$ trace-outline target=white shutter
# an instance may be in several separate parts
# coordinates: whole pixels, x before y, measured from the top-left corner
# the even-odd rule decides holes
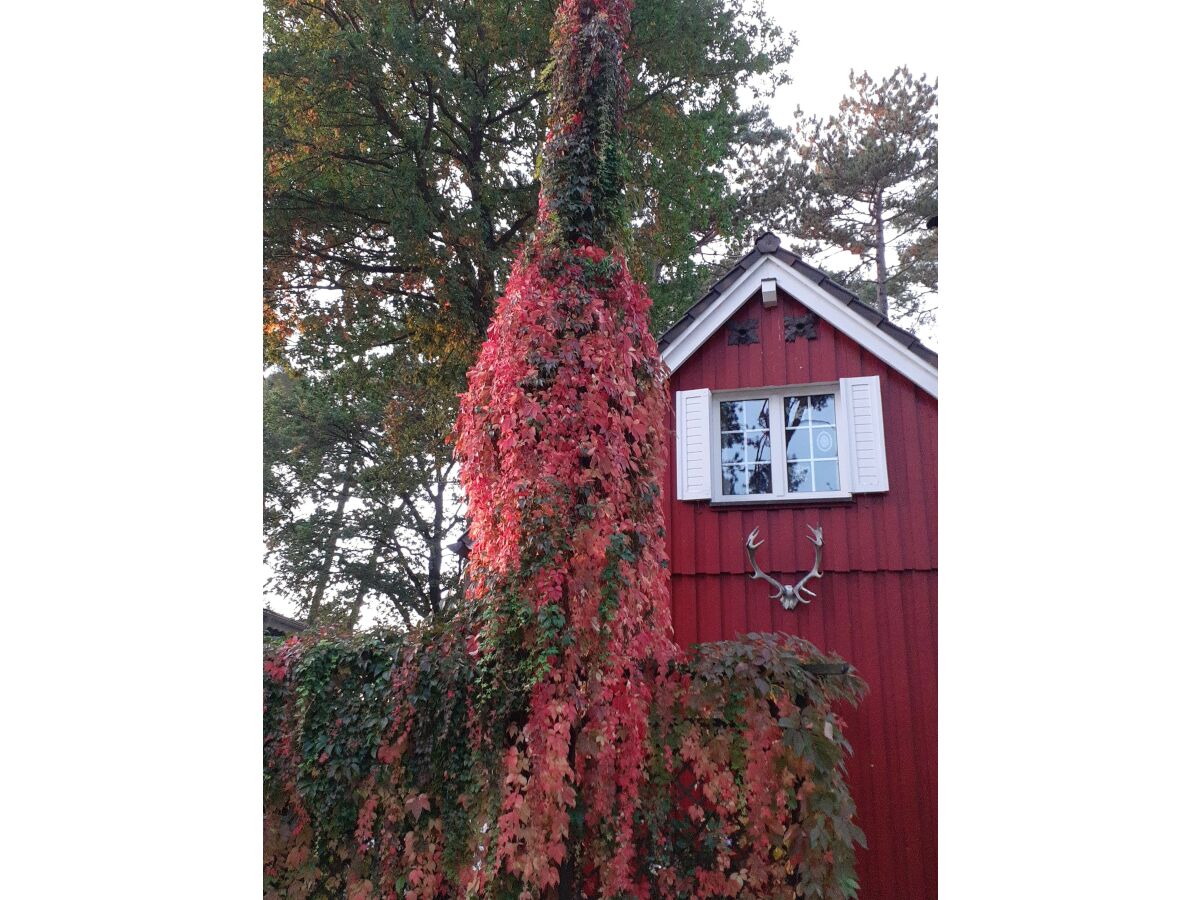
[[[840,379],[843,413],[847,431],[852,492],[859,493],[888,491],[888,481],[879,376]]]
[[[711,479],[710,462],[711,446],[710,435],[711,391],[706,389],[676,392],[676,449],[677,497],[681,500],[709,499],[711,495]]]

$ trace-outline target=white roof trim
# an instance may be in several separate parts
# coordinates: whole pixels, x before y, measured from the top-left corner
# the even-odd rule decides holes
[[[775,278],[779,286],[811,311],[936,398],[938,394],[938,370],[848,307],[812,281],[779,262],[774,256],[764,255],[755,262],[703,313],[664,350],[663,359],[671,373],[677,371],[743,304],[759,288],[762,278]]]

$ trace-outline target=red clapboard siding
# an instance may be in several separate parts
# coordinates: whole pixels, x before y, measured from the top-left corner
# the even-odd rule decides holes
[[[821,320],[814,340],[783,341],[783,316],[807,312],[781,290],[779,306],[766,310],[756,293],[734,318],[759,318],[760,344],[729,346],[722,328],[671,377],[670,391],[704,388],[715,390],[832,381],[844,377],[875,375],[880,377],[889,482],[888,493],[861,495],[848,504],[775,505],[731,509],[675,499],[675,459],[672,451],[668,475],[667,545],[672,567],[672,612],[676,638],[681,645],[732,638],[755,630],[795,633],[852,662],[871,688],[859,709],[844,711],[854,752],[847,773],[869,847],[858,858],[863,900],[931,900],[937,896],[936,861],[937,660],[936,656],[937,400]],[[768,598],[769,586],[752,580],[743,545],[747,534],[757,525],[766,541],[758,555],[763,569],[790,577],[809,571],[813,559],[807,524],[825,529],[824,578],[812,583],[818,596],[811,604],[789,612]],[[674,434],[673,412],[667,428]]]
[[[850,787],[858,809],[857,821],[867,836],[868,848],[859,854],[859,870],[864,900],[883,898],[932,898],[936,896],[936,572],[885,572],[832,574],[817,582],[817,600],[790,613],[768,598],[769,586],[737,575],[674,576],[672,593],[676,638],[683,647],[699,641],[732,638],[751,631],[779,631],[801,635],[822,649],[835,652],[853,663],[871,690],[857,710],[842,710],[854,752],[847,767]]]
[[[705,503],[674,503],[669,549],[673,571],[678,574],[713,574],[748,571],[742,547],[747,532],[759,523],[770,535],[762,553],[776,570],[807,569],[811,563],[806,524],[821,524],[826,533],[825,568],[830,571],[903,571],[934,568],[937,401],[823,321],[819,322],[817,340],[785,343],[782,338],[782,316],[802,313],[803,308],[790,299],[771,309],[762,309],[756,294],[747,304],[758,304],[762,342],[778,344],[777,362],[758,365],[773,356],[758,345],[728,346],[720,330],[671,377],[671,392],[705,387],[714,390],[832,381],[842,377],[878,375],[881,385],[889,480],[888,493],[858,496],[848,507],[834,504],[805,506],[798,521],[794,507],[714,510]],[[737,367],[742,356],[753,361],[744,372]],[[674,460],[669,484],[674,485]],[[673,411],[668,426],[674,432]],[[738,316],[750,315],[744,307]]]

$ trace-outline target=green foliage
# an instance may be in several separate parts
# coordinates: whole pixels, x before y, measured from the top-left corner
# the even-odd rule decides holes
[[[632,270],[647,286],[654,301],[652,321],[656,334],[675,321],[701,294],[732,248],[744,247],[755,233],[780,225],[795,202],[788,132],[771,122],[764,100],[789,79],[784,68],[793,51],[793,35],[784,35],[763,9],[761,0],[733,3],[648,0],[634,4],[631,53],[627,58],[632,83],[625,128],[629,144],[633,232],[629,251]],[[745,106],[740,96],[748,93],[752,103]],[[677,73],[687,71],[692,77],[680,78]]]
[[[609,249],[619,245],[629,219],[623,203],[623,189],[628,174],[621,127],[628,87],[624,71],[622,34],[597,18],[585,20],[559,16],[552,34],[553,58],[547,70],[551,87],[549,129],[539,170],[545,234],[540,236],[544,243],[555,242],[569,246],[582,241]],[[567,33],[577,27],[580,33]]]
[[[447,303],[481,335],[514,250],[529,234],[537,213],[535,161],[545,134],[553,2],[364,3],[353,0],[318,6],[267,0],[264,105],[266,308],[285,330],[302,321],[310,340],[321,324],[314,308],[329,309],[329,299],[317,286],[350,292],[356,330],[372,319],[376,338],[392,338],[396,303],[431,314]],[[770,123],[761,104],[744,109],[737,92],[749,87],[755,100],[772,92],[793,44],[763,12],[760,0],[646,0],[635,5],[627,62],[632,82],[623,131],[603,157],[612,168],[622,153],[628,157],[628,212],[635,225],[626,251],[656,282],[714,241],[780,212],[781,195],[760,210],[763,168],[755,150],[785,148],[785,134]]]
[[[442,550],[459,532],[460,495],[445,450],[455,405],[492,313],[504,274],[534,226],[539,186],[534,166],[547,125],[552,1],[468,3],[342,0],[319,5],[267,0],[264,15],[264,322],[266,362],[300,384],[327,411],[299,416],[274,384],[265,385],[264,398],[271,588],[329,623],[353,624],[366,603],[402,622],[437,613],[457,595],[457,567]],[[777,216],[785,192],[763,184],[757,155],[779,152],[787,143],[760,107],[743,109],[736,91],[743,85],[770,92],[792,47],[755,0],[646,0],[636,5],[627,59],[633,76],[622,131],[609,135],[599,184],[608,222],[633,216],[626,249],[659,306],[655,323],[667,321],[708,276],[712,261],[691,259]],[[354,426],[331,437],[323,425],[332,418],[346,418]]]
[[[834,248],[855,255],[861,262],[840,275],[845,283],[887,316],[921,323],[933,317],[925,296],[937,290],[937,231],[926,229],[926,220],[937,212],[937,86],[901,67],[878,82],[865,73],[850,73],[850,92],[841,101],[838,113],[825,119],[817,116],[799,117],[800,192],[803,200],[787,228],[807,240],[810,254]]]
[[[438,435],[449,428],[457,409],[457,378],[449,366],[426,366],[399,351],[386,355],[349,361],[330,373],[309,375],[287,369],[273,369],[264,382],[264,530],[272,569],[271,590],[292,599],[312,621],[352,627],[368,598],[383,600],[383,617],[410,624],[413,618],[444,614],[459,593],[456,559],[447,559],[442,547],[463,529],[459,503],[449,483],[454,454]]]

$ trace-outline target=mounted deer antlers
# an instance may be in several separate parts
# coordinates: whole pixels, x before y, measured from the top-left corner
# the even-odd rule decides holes
[[[810,579],[823,577],[820,569],[823,541],[823,532],[821,527],[808,526],[813,535],[808,538],[815,546],[815,559],[812,570],[793,586],[784,585],[761,570],[755,561],[755,550],[765,542],[757,539],[759,528],[754,528],[747,538],[746,547],[749,560],[754,572],[750,579],[764,579],[777,590],[770,595],[770,599],[780,599],[784,608],[788,610],[794,609],[798,603],[808,604],[812,601],[801,596],[801,592],[815,598],[815,593],[804,586]]]

